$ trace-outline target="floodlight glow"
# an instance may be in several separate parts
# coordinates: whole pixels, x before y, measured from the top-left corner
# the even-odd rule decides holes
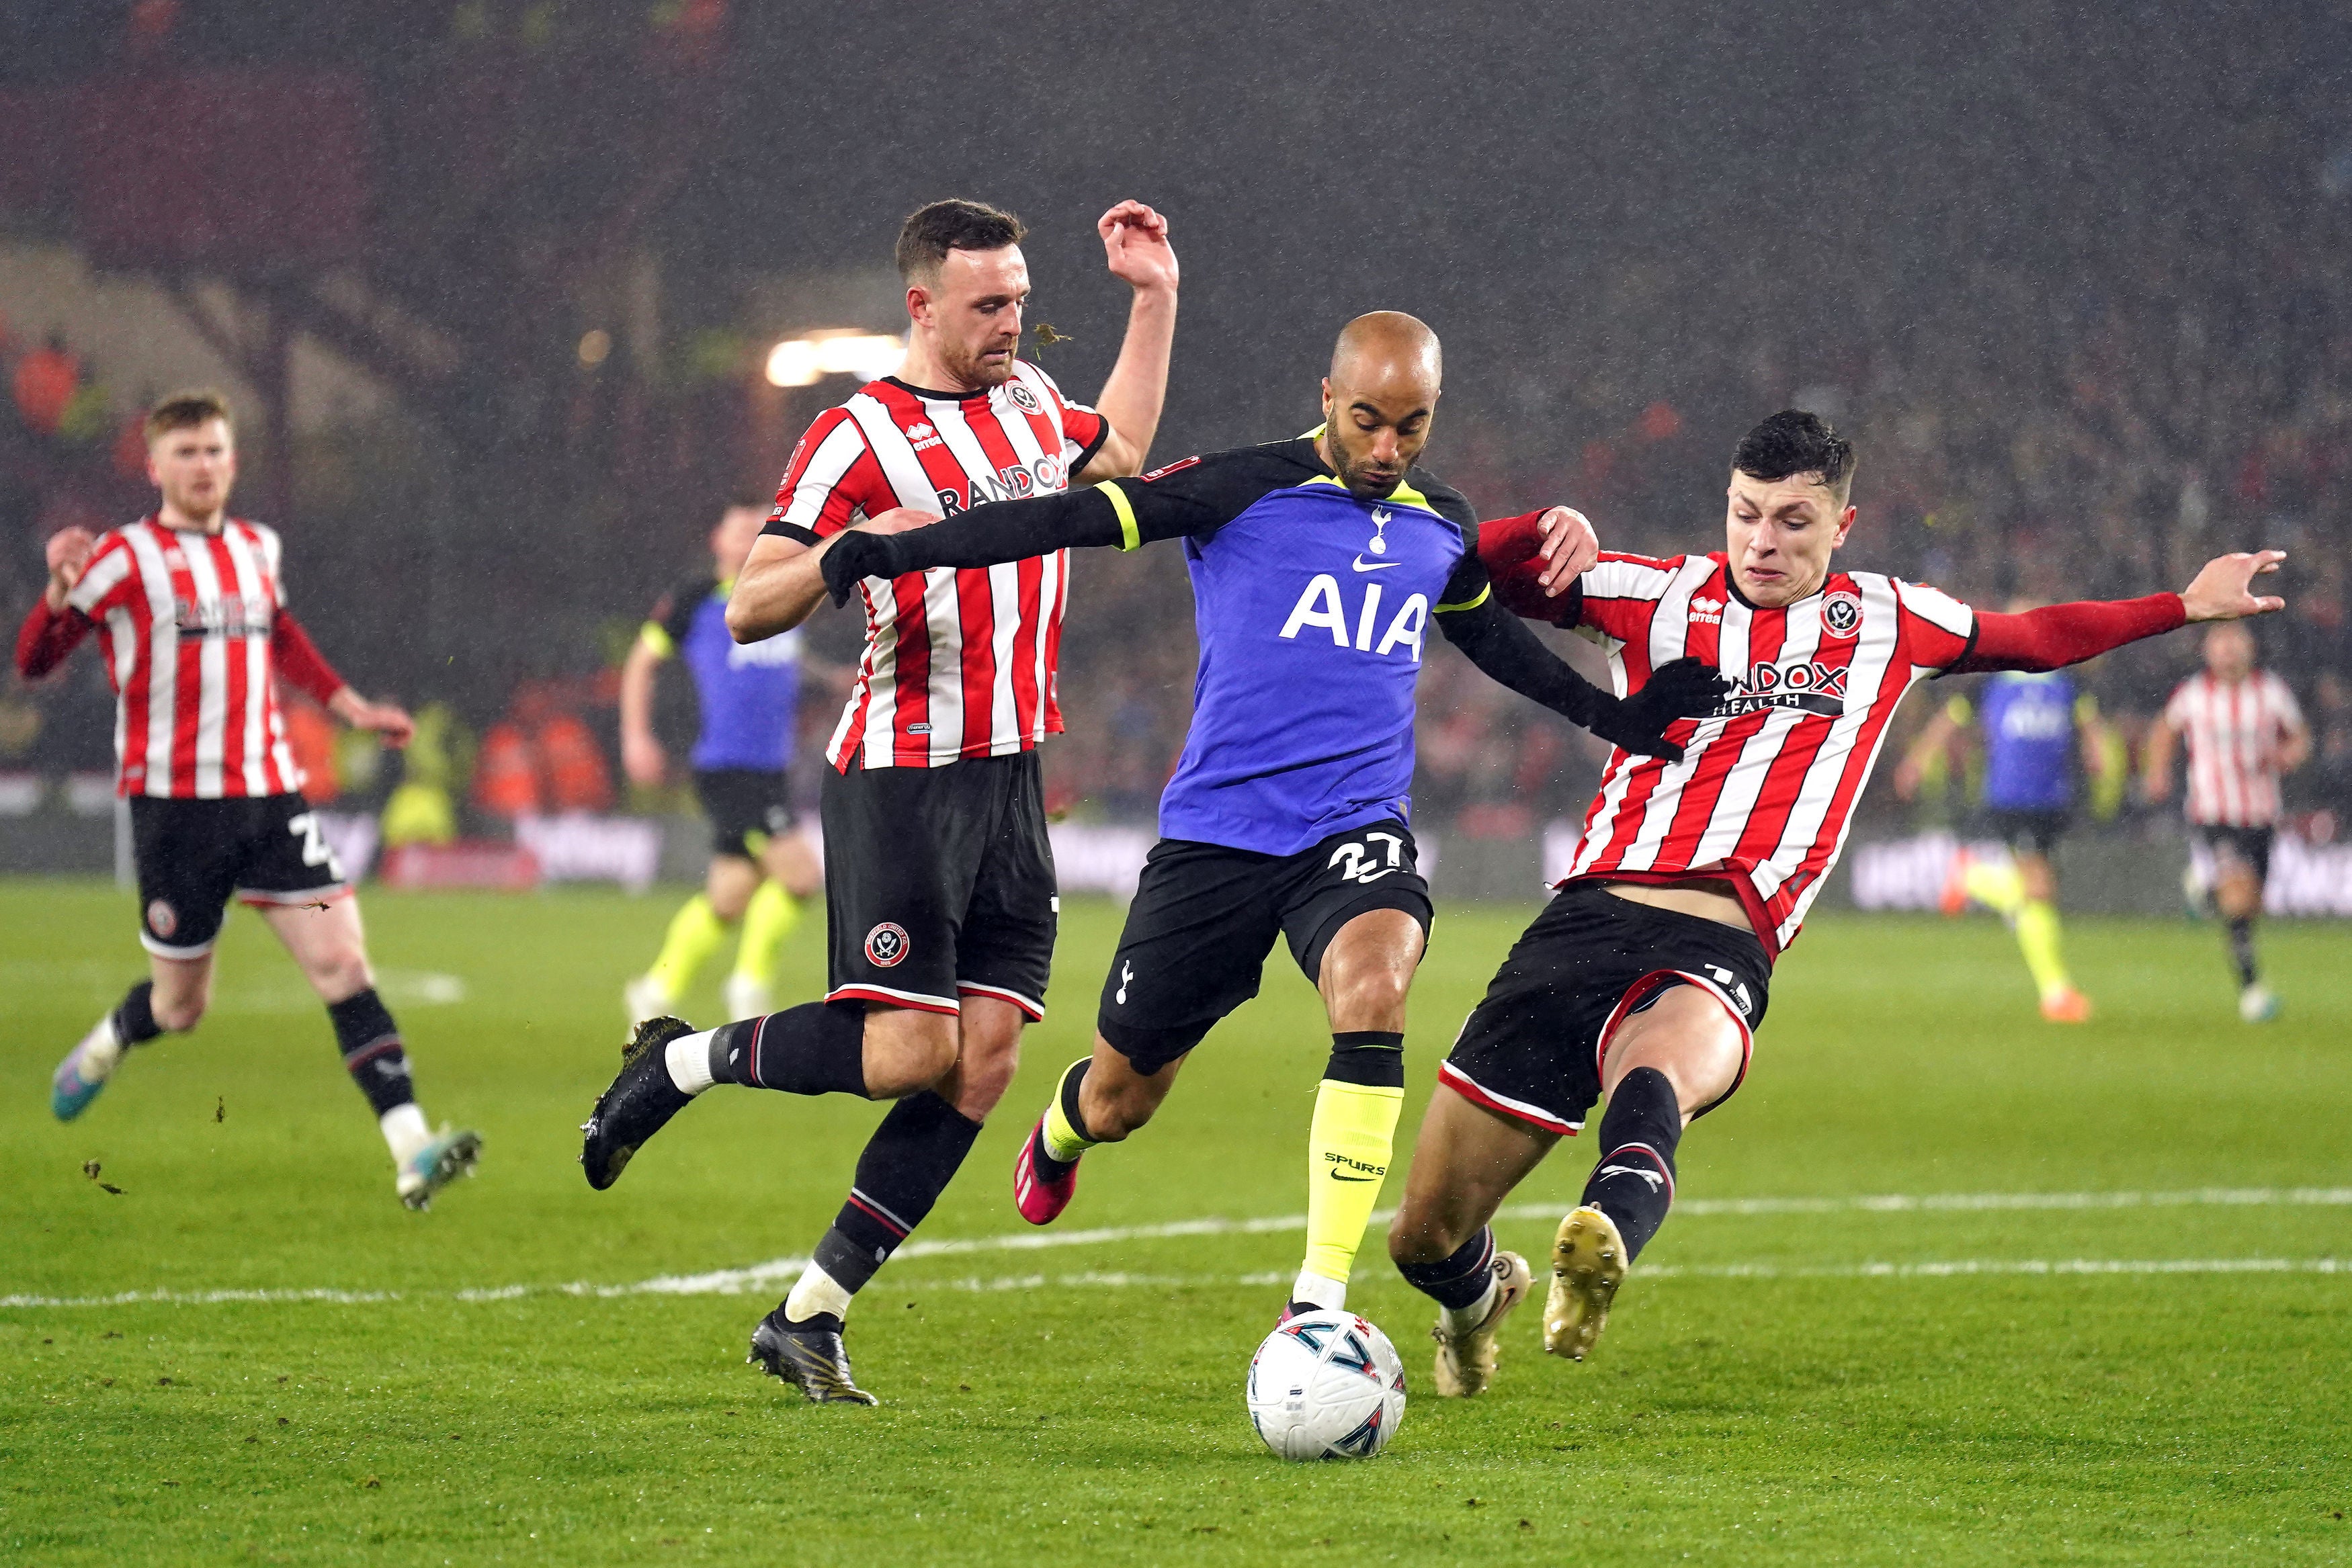
[[[897,371],[906,352],[905,340],[896,335],[840,330],[814,333],[775,343],[766,361],[765,375],[770,383],[780,388],[810,386],[830,374],[853,375],[862,382],[877,379]]]

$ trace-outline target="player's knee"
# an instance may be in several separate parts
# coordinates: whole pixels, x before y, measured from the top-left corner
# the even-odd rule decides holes
[[[1081,1087],[1081,1106],[1089,1136],[1099,1143],[1119,1142],[1150,1121],[1161,1098],[1151,1084],[1140,1079],[1098,1084],[1091,1075]]]
[[[315,991],[331,1004],[349,998],[370,988],[374,982],[363,948],[354,946],[316,956],[304,964],[305,972]]]
[[[1441,1217],[1413,1203],[1409,1197],[1391,1221],[1387,1239],[1391,1260],[1399,1266],[1436,1262],[1450,1257],[1460,1246],[1462,1239],[1451,1236],[1443,1225]]]
[[[940,1015],[895,1009],[869,1015],[865,1040],[864,1070],[868,1095],[876,1099],[898,1099],[935,1085],[957,1067],[958,1035],[955,1019]]]
[[[1333,1018],[1345,1017],[1352,1020],[1388,1019],[1402,1012],[1416,967],[1394,955],[1327,956],[1328,984]]]

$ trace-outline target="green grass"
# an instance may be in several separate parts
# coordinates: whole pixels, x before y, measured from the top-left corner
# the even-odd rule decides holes
[[[2336,1562],[2352,1560],[2352,1271],[1852,1275],[1860,1264],[2352,1259],[2352,1207],[2315,1202],[2067,1208],[1710,1212],[1726,1198],[2352,1187],[2352,985],[2341,927],[2272,926],[2263,940],[2287,1017],[2260,1030],[2237,1023],[2214,932],[2169,922],[2077,923],[2068,942],[2101,1017],[2082,1030],[2042,1025],[2007,936],[1990,923],[1822,920],[1782,965],[1748,1086],[1684,1144],[1681,1212],[1646,1255],[1591,1364],[1541,1356],[1536,1312],[1514,1319],[1492,1394],[1450,1406],[1424,1394],[1428,1311],[1369,1245],[1353,1301],[1398,1340],[1417,1393],[1394,1445],[1370,1464],[1288,1468],[1261,1451],[1240,1408],[1243,1368],[1276,1309],[1297,1230],[902,1258],[860,1300],[849,1343],[879,1410],[809,1409],[741,1363],[748,1331],[782,1286],[735,1295],[566,1293],[803,1254],[833,1213],[873,1107],[721,1092],[695,1106],[604,1195],[581,1181],[574,1129],[616,1061],[618,981],[648,956],[668,900],[369,895],[366,915],[428,1109],[486,1132],[485,1173],[420,1218],[394,1203],[387,1162],[313,1001],[249,915],[232,916],[215,1010],[196,1036],[141,1053],[78,1124],[48,1118],[47,1071],[139,969],[129,897],[93,884],[14,881],[0,899],[0,1295],[330,1290],[397,1298],[0,1308],[0,1562],[1252,1563],[1341,1553],[1370,1562]],[[1076,1226],[1295,1214],[1324,1026],[1286,958],[1269,965],[1266,993],[1211,1037],[1159,1123],[1129,1146],[1089,1158]],[[1010,1156],[1056,1070],[1084,1050],[1116,912],[1073,902],[1053,1002],[1010,1098],[923,1235],[988,1239],[1021,1229],[1007,1195]],[[1448,911],[1414,1000],[1409,1137],[1441,1051],[1526,911]],[[1573,1200],[1592,1152],[1571,1143],[1520,1194],[1557,1210]],[[814,927],[794,940],[791,986],[815,984],[822,949]],[[1504,1242],[1539,1255],[1550,1226],[1535,1217],[1504,1225]]]

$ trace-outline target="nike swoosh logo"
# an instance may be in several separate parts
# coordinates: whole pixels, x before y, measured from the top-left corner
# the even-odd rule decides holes
[[[1352,879],[1360,883],[1368,883],[1381,878],[1390,874],[1398,868],[1390,867],[1381,869],[1376,872]]]
[[[1350,564],[1357,572],[1369,572],[1398,567],[1405,563],[1399,561],[1367,563],[1360,554]]]
[[[1355,1176],[1341,1175],[1335,1172],[1331,1174],[1333,1180],[1346,1182],[1369,1182],[1375,1181],[1381,1178],[1368,1176]]]

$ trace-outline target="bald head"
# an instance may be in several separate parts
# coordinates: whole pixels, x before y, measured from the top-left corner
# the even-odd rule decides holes
[[[1437,337],[1423,321],[1401,312],[1377,311],[1353,319],[1340,331],[1323,388],[1325,430],[1318,447],[1325,461],[1353,493],[1370,498],[1390,495],[1425,444],[1442,381],[1442,355]]]
[[[1328,374],[1332,383],[1356,388],[1405,379],[1425,387],[1433,402],[1442,380],[1442,352],[1436,334],[1417,318],[1397,311],[1375,311],[1358,317],[1344,326],[1335,344]]]

